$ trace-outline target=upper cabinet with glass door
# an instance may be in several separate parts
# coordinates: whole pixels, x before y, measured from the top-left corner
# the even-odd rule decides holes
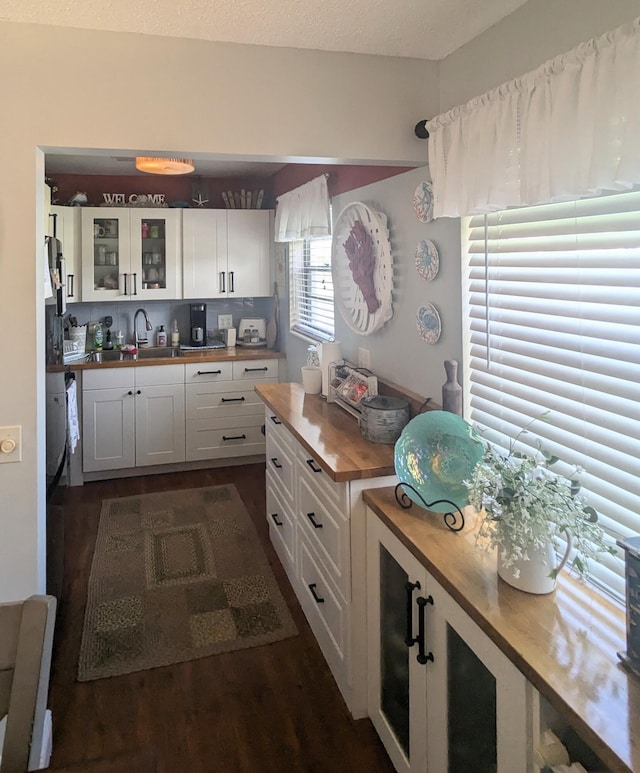
[[[82,300],[99,300],[169,299],[178,297],[181,290],[181,271],[180,210],[130,208],[100,208],[82,209]]]

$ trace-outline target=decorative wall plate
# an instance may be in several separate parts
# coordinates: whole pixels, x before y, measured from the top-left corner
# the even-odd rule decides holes
[[[430,344],[435,344],[439,340],[441,333],[441,322],[439,314],[437,310],[433,304],[428,303],[424,306],[421,306],[418,310],[416,318],[417,327],[419,334],[423,340]]]
[[[332,274],[336,304],[347,324],[353,331],[361,335],[368,335],[381,328],[393,316],[392,305],[393,271],[386,216],[373,210],[362,202],[352,202],[346,206],[338,216],[333,232],[332,247]]]
[[[431,183],[427,182],[422,182],[417,187],[414,194],[413,203],[413,208],[416,215],[421,222],[425,223],[433,221],[433,200]]]
[[[430,240],[421,240],[418,244],[415,251],[416,265],[417,271],[421,278],[427,281],[432,281],[437,276],[439,269],[439,255],[436,247]]]

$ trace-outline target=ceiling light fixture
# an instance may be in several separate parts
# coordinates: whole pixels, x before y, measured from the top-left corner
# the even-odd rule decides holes
[[[181,175],[188,174],[194,171],[195,168],[192,159],[163,158],[155,157],[136,157],[136,169],[142,172],[153,174],[168,175]]]

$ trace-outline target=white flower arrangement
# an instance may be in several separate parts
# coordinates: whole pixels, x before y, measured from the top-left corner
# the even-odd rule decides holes
[[[505,568],[512,566],[522,559],[527,560],[531,551],[545,548],[550,542],[557,550],[564,531],[571,534],[574,550],[571,565],[577,572],[580,580],[585,580],[589,573],[589,560],[604,552],[616,554],[615,547],[607,544],[596,512],[579,492],[581,487],[576,477],[583,471],[575,467],[573,479],[557,475],[548,468],[559,460],[543,449],[538,441],[538,456],[531,456],[514,451],[515,442],[528,431],[529,424],[517,435],[508,452],[483,439],[484,455],[474,469],[471,479],[463,482],[469,493],[469,502],[480,514],[481,519],[477,536],[477,544],[487,549],[499,548]],[[555,577],[556,571],[551,571],[550,576]]]

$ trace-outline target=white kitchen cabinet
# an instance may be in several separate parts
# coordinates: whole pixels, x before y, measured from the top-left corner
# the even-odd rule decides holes
[[[272,236],[272,212],[268,210],[194,210],[183,211],[183,298],[220,298],[266,296],[271,295],[270,262],[273,241]]]
[[[66,299],[68,303],[80,302],[82,300],[81,293],[81,216],[82,208],[65,206],[51,205],[49,220],[50,224],[49,233],[61,241],[66,283]]]
[[[173,299],[182,296],[181,214],[179,210],[148,208],[82,208],[82,301]]]
[[[186,364],[186,461],[192,461],[263,454],[265,449],[265,438],[262,432],[264,413],[263,403],[255,392],[255,384],[277,382],[277,360],[270,359],[248,361],[198,364]]]
[[[366,644],[365,526],[365,507],[361,496],[364,489],[390,485],[395,482],[395,475],[343,481],[335,481],[306,447],[299,443],[277,415],[267,407],[265,415],[267,510],[270,537],[340,690],[350,711],[356,719],[366,716]]]
[[[184,365],[138,367],[86,371],[83,375],[83,472],[91,472],[181,462],[185,461]]]
[[[423,566],[391,532],[370,509],[367,518],[367,642],[369,715],[396,769],[403,772],[466,773],[471,770],[481,773],[511,773],[532,771],[532,735],[530,711],[531,688],[524,676],[431,576]]]

